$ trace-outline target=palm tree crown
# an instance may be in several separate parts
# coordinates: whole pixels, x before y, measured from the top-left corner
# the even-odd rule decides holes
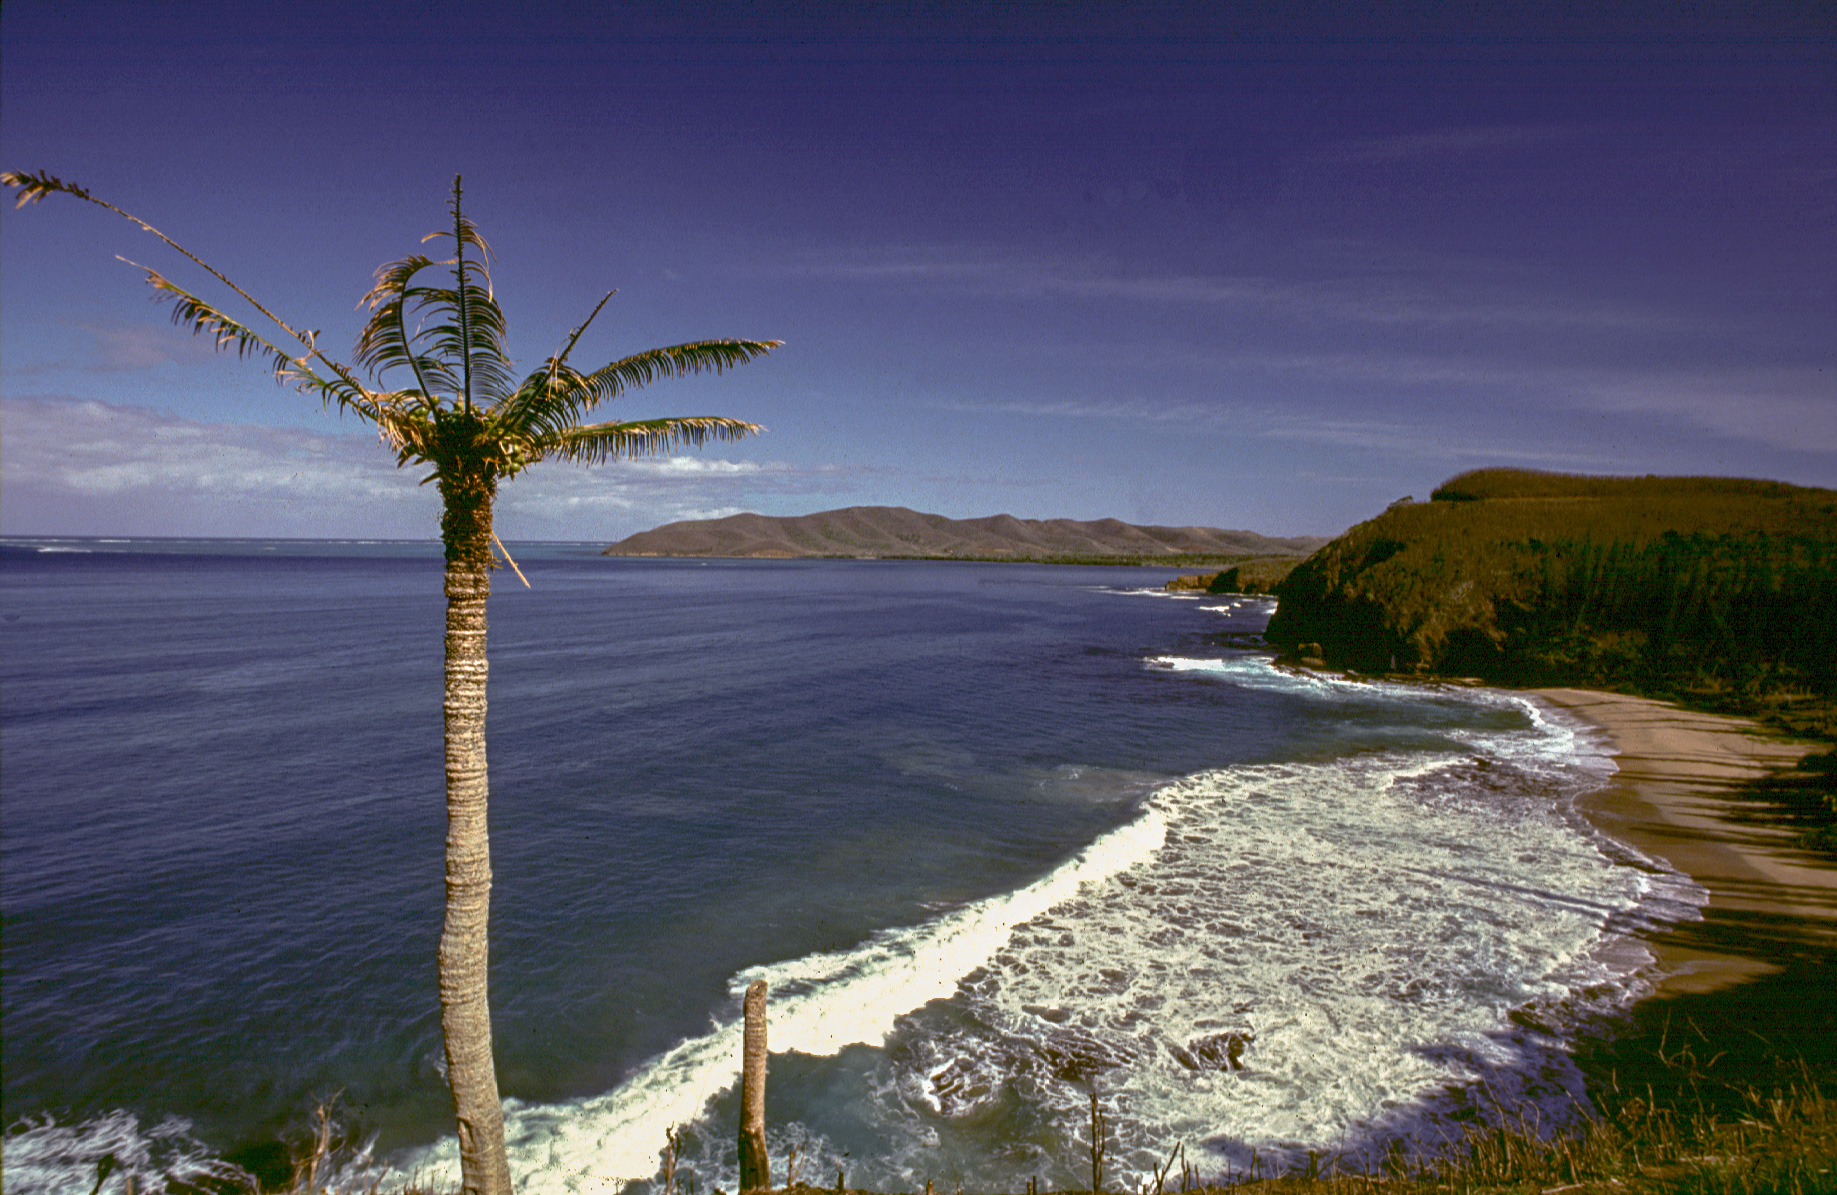
[[[296,330],[227,278],[144,221],[76,186],[44,173],[4,172],[0,183],[19,189],[18,207],[60,191],[117,212],[187,256],[232,289],[298,343],[300,352],[289,352],[152,269],[139,265],[158,298],[173,302],[173,323],[214,339],[217,347],[268,360],[276,376],[376,425],[402,465],[423,462],[439,468],[464,462],[497,478],[509,478],[530,465],[551,458],[591,464],[622,456],[647,455],[707,441],[736,441],[761,430],[757,425],[719,417],[681,417],[605,423],[583,422],[599,405],[656,380],[737,366],[781,345],[782,341],[704,340],[638,353],[583,374],[568,362],[574,346],[614,292],[609,292],[555,354],[517,383],[505,342],[506,322],[490,283],[490,246],[461,209],[461,180],[455,177],[450,204],[453,224],[422,239],[451,241],[452,257],[440,261],[418,253],[377,268],[374,285],[362,301],[371,313],[355,344],[355,369],[320,350],[317,331]],[[358,368],[379,384],[390,371],[407,371],[415,384],[399,390],[369,389],[358,380]],[[424,270],[448,267],[451,286],[416,284]]]
[[[230,279],[141,219],[47,173],[4,172],[0,184],[19,189],[18,207],[60,192],[99,205],[133,222],[213,275],[284,332],[290,352],[148,267],[140,266],[158,298],[172,302],[174,322],[213,339],[218,349],[267,360],[277,377],[375,425],[401,465],[429,464],[441,495],[446,597],[444,728],[447,809],[446,906],[437,962],[442,1026],[460,1146],[463,1191],[468,1195],[509,1195],[511,1185],[493,1056],[488,994],[489,856],[485,735],[486,609],[493,559],[492,507],[498,483],[547,458],[590,463],[748,436],[762,429],[738,420],[706,416],[595,423],[583,422],[601,404],[654,380],[738,366],[778,346],[778,341],[706,340],[643,352],[582,374],[569,363],[570,353],[611,295],[610,291],[555,354],[517,383],[489,273],[490,246],[462,212],[460,179],[453,181],[450,226],[422,240],[451,240],[452,256],[440,261],[418,253],[380,267],[363,301],[370,314],[356,342],[354,364],[339,362],[319,348],[317,331],[297,330]],[[449,270],[452,285],[425,285],[424,271]],[[405,389],[384,389],[385,379],[413,380]],[[371,390],[358,379],[360,370],[379,387]]]

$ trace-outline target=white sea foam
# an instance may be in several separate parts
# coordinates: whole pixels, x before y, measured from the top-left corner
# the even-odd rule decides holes
[[[741,972],[731,982],[735,998],[755,979],[765,979],[772,987],[770,1041],[774,1050],[828,1056],[851,1044],[881,1044],[901,1014],[956,993],[959,978],[997,953],[1017,926],[1151,857],[1164,844],[1165,815],[1152,808],[1130,823],[1110,833],[1038,881],[1020,890],[967,905],[921,926],[883,932],[852,951],[820,954]],[[512,1166],[526,1192],[593,1191],[655,1174],[665,1129],[697,1119],[710,1100],[735,1083],[739,1072],[740,1025],[731,1019],[665,1053],[611,1094],[551,1106],[505,1101]],[[403,1170],[449,1172],[457,1165],[457,1144],[449,1138],[403,1161]]]
[[[1337,699],[1384,694],[1398,697],[1423,690],[1385,682],[1353,682],[1314,671],[1279,667],[1265,654],[1247,651],[1224,657],[1203,657],[1158,656],[1148,660],[1149,666],[1170,671],[1204,673],[1241,688],[1294,693]]]
[[[1509,1108],[1524,1100],[1559,1119],[1581,1099],[1580,1081],[1555,1037],[1515,1023],[1509,1014],[1520,1006],[1556,1006],[1583,990],[1622,983],[1640,960],[1608,949],[1633,912],[1650,906],[1657,886],[1651,873],[1617,865],[1566,822],[1534,776],[1479,759],[1374,757],[1328,765],[1294,764],[1206,773],[1169,787],[1155,800],[1169,815],[1168,846],[1152,860],[1022,928],[992,965],[965,985],[969,1016],[935,1033],[915,1031],[897,1102],[911,1123],[968,1123],[1017,1094],[1054,1109],[1062,1139],[1073,1140],[1094,1084],[1116,1128],[1118,1177],[1143,1175],[1176,1140],[1210,1149],[1212,1168],[1243,1168],[1251,1154],[1371,1148],[1392,1132],[1433,1139],[1462,1101],[1448,1092],[1480,1081]],[[921,1134],[913,1133],[910,1163],[921,1163]],[[1049,1174],[1066,1159],[1035,1159]]]
[[[1199,606],[1202,611],[1228,616],[1241,614],[1267,616],[1273,613],[1277,605],[1277,598],[1260,595],[1219,595],[1200,590],[1184,590],[1170,591],[1160,588],[1106,589],[1102,591],[1124,596],[1137,596],[1181,601],[1211,603]]]
[[[1427,697],[1458,695],[1458,699],[1469,704],[1512,704],[1527,707],[1531,704],[1481,689],[1436,684],[1347,677],[1318,671],[1277,665],[1266,652],[1244,651],[1221,657],[1156,656],[1147,661],[1150,667],[1171,671],[1204,673],[1241,688],[1301,694],[1331,700],[1362,700],[1383,699],[1415,704]]]
[[[1159,587],[1146,587],[1119,589],[1104,587],[1091,587],[1099,590],[1126,596],[1137,596],[1186,601],[1197,601],[1209,596],[1203,590],[1176,590],[1172,591]]]
[[[1248,610],[1255,613],[1267,615],[1273,611],[1276,602],[1272,599],[1261,599],[1250,597],[1245,597],[1232,600],[1221,604],[1202,606],[1201,609],[1211,613],[1228,614],[1235,614]]]
[[[65,1125],[46,1116],[9,1127],[4,1140],[5,1188],[16,1195],[125,1195],[131,1178],[132,1190],[147,1195],[162,1195],[174,1183],[193,1189],[212,1179],[231,1187],[249,1184],[250,1176],[237,1167],[214,1156],[191,1136],[191,1123],[172,1116],[145,1130],[135,1115],[121,1109],[103,1116]]]

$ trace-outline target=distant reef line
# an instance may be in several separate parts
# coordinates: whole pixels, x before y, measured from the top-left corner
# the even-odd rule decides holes
[[[1006,514],[959,520],[900,507],[858,506],[800,516],[776,517],[745,513],[719,519],[681,521],[632,535],[603,550],[607,556],[637,557],[916,559],[1042,563],[1198,565],[1270,557],[1298,560],[1328,542],[1328,536],[1270,537],[1249,531],[1195,526],[1140,526],[1116,520],[1022,519]]]

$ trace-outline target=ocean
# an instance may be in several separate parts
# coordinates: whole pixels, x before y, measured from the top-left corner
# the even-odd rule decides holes
[[[1586,1101],[1567,1047],[1578,1025],[1641,994],[1639,928],[1698,915],[1702,888],[1590,828],[1574,804],[1613,771],[1600,743],[1577,724],[1509,692],[1328,678],[1279,668],[1259,642],[1269,600],[1162,592],[1175,570],[933,562],[607,559],[582,544],[511,545],[532,588],[500,572],[491,605],[492,1001],[513,1174],[529,1193],[604,1190],[658,1178],[667,1131],[681,1130],[679,1187],[734,1188],[740,993],[756,978],[771,984],[768,1131],[775,1173],[826,1186],[1008,1190],[1089,1186],[1092,1094],[1105,1117],[1107,1183],[1132,1190],[1177,1148],[1206,1177],[1327,1158],[1372,1160],[1397,1138],[1431,1149],[1498,1108],[1561,1123]],[[10,539],[0,551],[0,894],[6,1189],[11,1193],[157,1193],[243,1169],[274,1180],[325,1100],[350,1148],[332,1185],[458,1178],[433,979],[442,905],[441,584],[435,544]]]

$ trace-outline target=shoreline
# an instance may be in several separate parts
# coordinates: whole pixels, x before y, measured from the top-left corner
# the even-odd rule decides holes
[[[1649,698],[1571,688],[1523,690],[1541,702],[1582,721],[1607,737],[1616,771],[1608,785],[1580,801],[1579,810],[1603,832],[1691,876],[1710,893],[1702,922],[1685,922],[1640,937],[1655,958],[1654,999],[1715,992],[1776,974],[1808,953],[1837,959],[1837,867],[1794,844],[1792,833],[1755,816],[1755,804],[1741,795],[1742,789],[1771,774],[1790,769],[1815,748],[1769,738],[1749,719],[1691,711]]]
[[[1600,831],[1690,876],[1710,893],[1698,919],[1655,926],[1636,935],[1654,960],[1642,972],[1651,990],[1620,1011],[1597,1018],[1574,1040],[1573,1055],[1597,1111],[1661,1107],[1738,1122],[1752,1115],[1755,1099],[1805,1089],[1837,1071],[1837,865],[1797,846],[1758,784],[1817,748],[1774,740],[1748,719],[1690,711],[1656,700],[1587,689],[1520,690],[1547,708],[1567,714],[1605,736],[1616,770],[1605,787],[1579,800],[1577,809]]]

